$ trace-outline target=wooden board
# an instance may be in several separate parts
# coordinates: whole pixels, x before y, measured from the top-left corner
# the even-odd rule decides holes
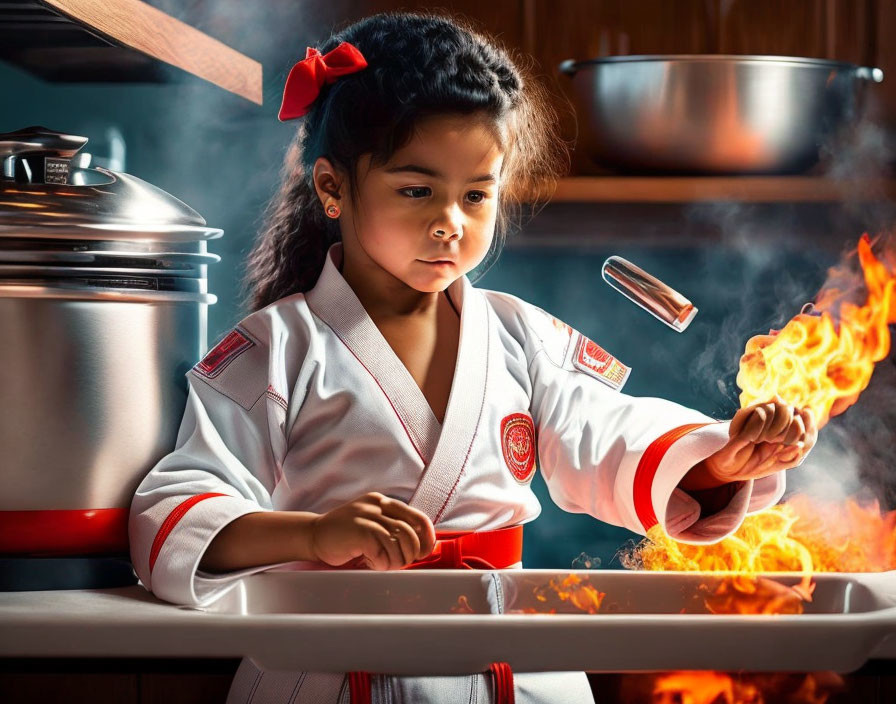
[[[258,104],[262,104],[262,65],[215,39],[139,0],[40,0],[47,6],[71,19],[88,26],[94,32],[121,46],[125,46],[186,71]]]

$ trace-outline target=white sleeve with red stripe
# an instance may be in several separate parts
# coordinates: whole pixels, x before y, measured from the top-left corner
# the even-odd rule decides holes
[[[160,598],[174,603],[196,605],[217,597],[241,577],[274,566],[268,565],[217,575],[198,571],[199,560],[216,534],[229,523],[245,514],[272,510],[271,494],[275,486],[278,461],[273,448],[284,421],[283,400],[261,383],[268,378],[268,345],[259,342],[265,332],[255,327],[254,334],[243,328],[237,328],[256,344],[244,347],[253,353],[242,355],[237,365],[233,354],[228,357],[227,379],[218,366],[209,377],[202,376],[202,362],[187,374],[190,390],[175,449],[160,460],[139,485],[132,502],[129,521],[129,535],[132,561],[142,584]]]
[[[566,511],[589,514],[601,520],[642,534],[659,522],[669,535],[684,543],[715,543],[736,530],[747,514],[776,504],[785,489],[783,471],[757,481],[746,481],[721,511],[701,519],[699,501],[676,487],[692,467],[727,444],[729,422],[719,422],[696,411],[664,399],[631,397],[619,391],[627,378],[629,369],[588,339],[536,307],[510,296],[491,297],[498,316],[515,337],[519,334],[526,349],[532,386],[532,413],[537,435],[539,465],[553,500]]]

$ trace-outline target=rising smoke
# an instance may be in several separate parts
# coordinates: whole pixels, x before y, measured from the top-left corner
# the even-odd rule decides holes
[[[738,404],[735,376],[748,337],[780,328],[801,309],[803,302],[818,300],[820,294],[835,288],[842,293],[832,310],[835,315],[844,300],[864,304],[866,289],[855,253],[857,240],[866,231],[875,239],[875,254],[896,273],[896,203],[885,197],[884,183],[896,153],[890,132],[865,120],[822,148],[823,175],[836,183],[843,202],[815,209],[829,219],[822,229],[810,206],[800,208],[788,205],[777,207],[735,203],[717,203],[692,209],[690,217],[715,224],[723,244],[738,254],[738,269],[725,284],[744,292],[738,304],[733,305],[721,324],[718,337],[699,354],[692,369],[692,381],[708,395],[719,399],[720,418]],[[841,501],[849,496],[879,499],[884,508],[896,508],[896,356],[891,350],[889,358],[877,363],[871,382],[855,405],[822,429],[816,447],[800,468],[788,472],[788,493],[801,492],[823,500]]]

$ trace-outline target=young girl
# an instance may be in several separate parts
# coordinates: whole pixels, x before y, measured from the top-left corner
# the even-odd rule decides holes
[[[776,504],[784,490],[783,470],[798,465],[817,438],[811,415],[776,400],[739,411],[730,422],[721,422],[662,399],[630,397],[619,392],[630,370],[598,345],[536,307],[510,295],[474,288],[466,275],[500,246],[511,201],[556,176],[558,143],[545,97],[494,42],[443,17],[388,13],[367,18],[334,35],[293,68],[286,85],[280,119],[304,117],[266,228],[249,260],[253,310],[188,373],[189,395],[175,450],[158,462],[136,491],[130,518],[131,557],[144,587],[171,603],[197,605],[214,599],[243,576],[281,565],[304,568],[520,567],[522,525],[536,518],[541,508],[529,485],[538,464],[557,505],[642,533],[657,523],[682,542],[714,542],[734,531],[748,513]],[[584,673],[518,673],[514,678],[505,664],[468,677],[404,677],[263,672],[244,659],[227,701],[450,701],[593,702]]]

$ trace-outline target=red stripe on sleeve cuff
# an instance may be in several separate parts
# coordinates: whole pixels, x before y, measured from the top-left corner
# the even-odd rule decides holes
[[[151,574],[158,556],[165,541],[176,525],[192,507],[203,500],[213,497],[220,496],[227,496],[227,494],[217,493],[207,493],[191,497],[182,502],[170,513],[162,524],[153,542],[149,558],[149,569]]]
[[[676,427],[654,440],[645,450],[639,462],[634,478],[633,497],[635,510],[645,532],[658,523],[652,500],[652,486],[660,463],[665,454],[674,443],[689,433],[710,424],[708,423],[696,423]]]

